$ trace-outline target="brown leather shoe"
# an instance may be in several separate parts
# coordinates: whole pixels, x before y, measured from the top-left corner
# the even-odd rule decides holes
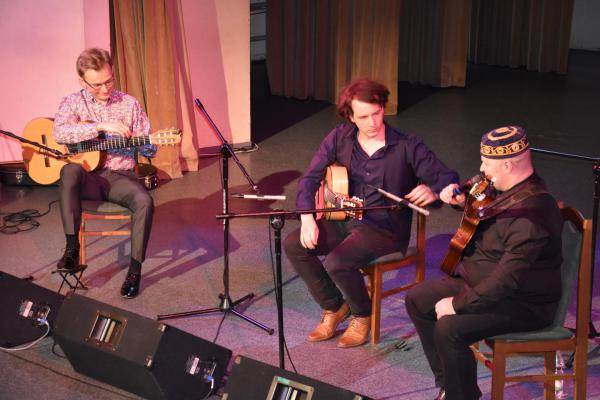
[[[337,326],[347,318],[350,313],[349,307],[345,302],[337,312],[328,311],[324,311],[320,322],[314,330],[308,335],[307,340],[313,342],[323,341],[331,338],[334,336]]]
[[[368,339],[370,331],[371,323],[371,315],[366,317],[352,317],[348,327],[336,345],[341,348],[345,348],[358,346],[364,344]]]

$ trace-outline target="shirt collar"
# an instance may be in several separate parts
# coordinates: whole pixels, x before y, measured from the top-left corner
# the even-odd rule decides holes
[[[394,145],[398,143],[399,142],[399,138],[398,134],[395,133],[394,129],[390,126],[384,121],[385,129],[385,135],[386,147],[390,145]]]
[[[399,142],[399,138],[397,134],[395,133],[393,128],[384,121],[385,131],[385,144],[384,148],[393,145],[397,144]],[[353,135],[353,139],[356,143],[357,142],[358,132],[358,128],[353,124],[354,126]]]
[[[86,101],[96,104],[104,105],[104,104],[98,102],[90,92],[89,90],[85,89],[81,89],[82,94]],[[107,102],[105,105],[109,105],[110,104],[114,102],[117,98],[119,92],[115,89],[113,89]]]

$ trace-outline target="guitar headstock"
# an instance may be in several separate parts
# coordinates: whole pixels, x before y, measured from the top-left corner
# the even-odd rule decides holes
[[[158,145],[173,145],[181,143],[181,136],[182,134],[180,129],[172,127],[173,128],[163,129],[159,130],[149,135],[150,137],[150,143]]]
[[[493,182],[484,177],[480,182],[475,183],[469,192],[469,195],[473,197],[477,201],[483,201],[487,195],[486,191],[490,188]]]
[[[339,202],[338,206],[341,208],[356,208],[354,207],[362,208],[364,203],[363,200],[355,196],[354,197],[340,196],[339,198]],[[356,219],[361,220],[363,216],[363,210],[351,211],[353,210],[343,211],[350,217]]]

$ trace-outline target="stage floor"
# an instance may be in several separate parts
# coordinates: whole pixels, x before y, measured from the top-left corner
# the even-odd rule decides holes
[[[507,123],[526,127],[532,147],[596,157],[600,156],[597,116],[600,105],[600,53],[574,52],[568,77],[492,67],[470,67],[468,87],[430,91],[396,116],[386,117],[390,124],[417,135],[464,178],[475,174],[479,167],[478,142],[482,132]],[[218,306],[218,296],[223,290],[223,223],[214,217],[222,211],[220,160],[214,157],[202,158],[199,171],[186,173],[182,179],[165,182],[152,192],[156,207],[154,225],[144,266],[140,296],[132,300],[122,299],[118,292],[124,278],[129,255],[129,240],[116,238],[91,239],[88,252],[89,269],[83,277],[89,288],[85,295],[105,303],[152,319],[161,314]],[[284,257],[283,263],[285,336],[292,359],[299,373],[376,399],[432,399],[437,393],[421,347],[405,311],[402,293],[383,300],[381,343],[350,349],[337,349],[335,340],[309,344],[304,338],[320,317],[320,311]],[[333,106],[316,106],[307,118],[259,141],[257,151],[237,155],[264,194],[284,194],[286,201],[259,202],[245,199],[230,199],[230,211],[236,213],[294,209],[296,182],[324,135],[337,123]],[[65,359],[52,352],[53,339],[49,337],[30,350],[14,353],[0,352],[0,369],[4,372],[0,388],[1,399],[45,398],[50,399],[110,399],[136,396],[76,373]],[[234,300],[252,291],[256,297],[238,308],[250,317],[276,329],[277,316],[273,285],[272,233],[266,218],[233,219],[230,228],[230,294]],[[35,284],[55,290],[61,281],[52,271],[65,246],[57,203],[53,203],[48,214],[38,218],[39,228],[13,235],[0,235],[0,270],[19,277],[33,276]],[[278,366],[278,334],[270,335],[233,315],[213,314],[167,321],[167,323],[247,357]],[[535,154],[535,166],[556,198],[580,210],[591,219],[594,181],[591,163]],[[458,226],[460,215],[448,207],[433,210],[427,224],[427,280],[441,275],[438,269],[450,238]],[[57,197],[57,187],[0,186],[0,213],[34,209],[44,212]],[[600,360],[598,339],[589,341],[588,398],[600,398]],[[542,398],[542,385],[526,384],[508,386],[506,399]],[[598,246],[591,318],[600,330],[600,278]],[[230,162],[230,193],[245,192],[249,188],[237,166]],[[479,378],[484,400],[490,398],[490,373],[480,366]],[[541,369],[537,359],[508,365],[511,370]],[[283,236],[298,226],[298,221],[291,219],[285,222]],[[391,274],[388,279],[396,282],[406,278],[405,273]],[[573,308],[567,322],[573,326]]]

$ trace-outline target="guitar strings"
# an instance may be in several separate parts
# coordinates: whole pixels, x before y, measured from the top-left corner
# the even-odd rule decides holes
[[[129,138],[116,137],[105,139],[93,139],[80,142],[71,146],[67,145],[70,152],[84,152],[101,151],[121,148],[142,146],[150,143],[150,136],[133,136]]]

